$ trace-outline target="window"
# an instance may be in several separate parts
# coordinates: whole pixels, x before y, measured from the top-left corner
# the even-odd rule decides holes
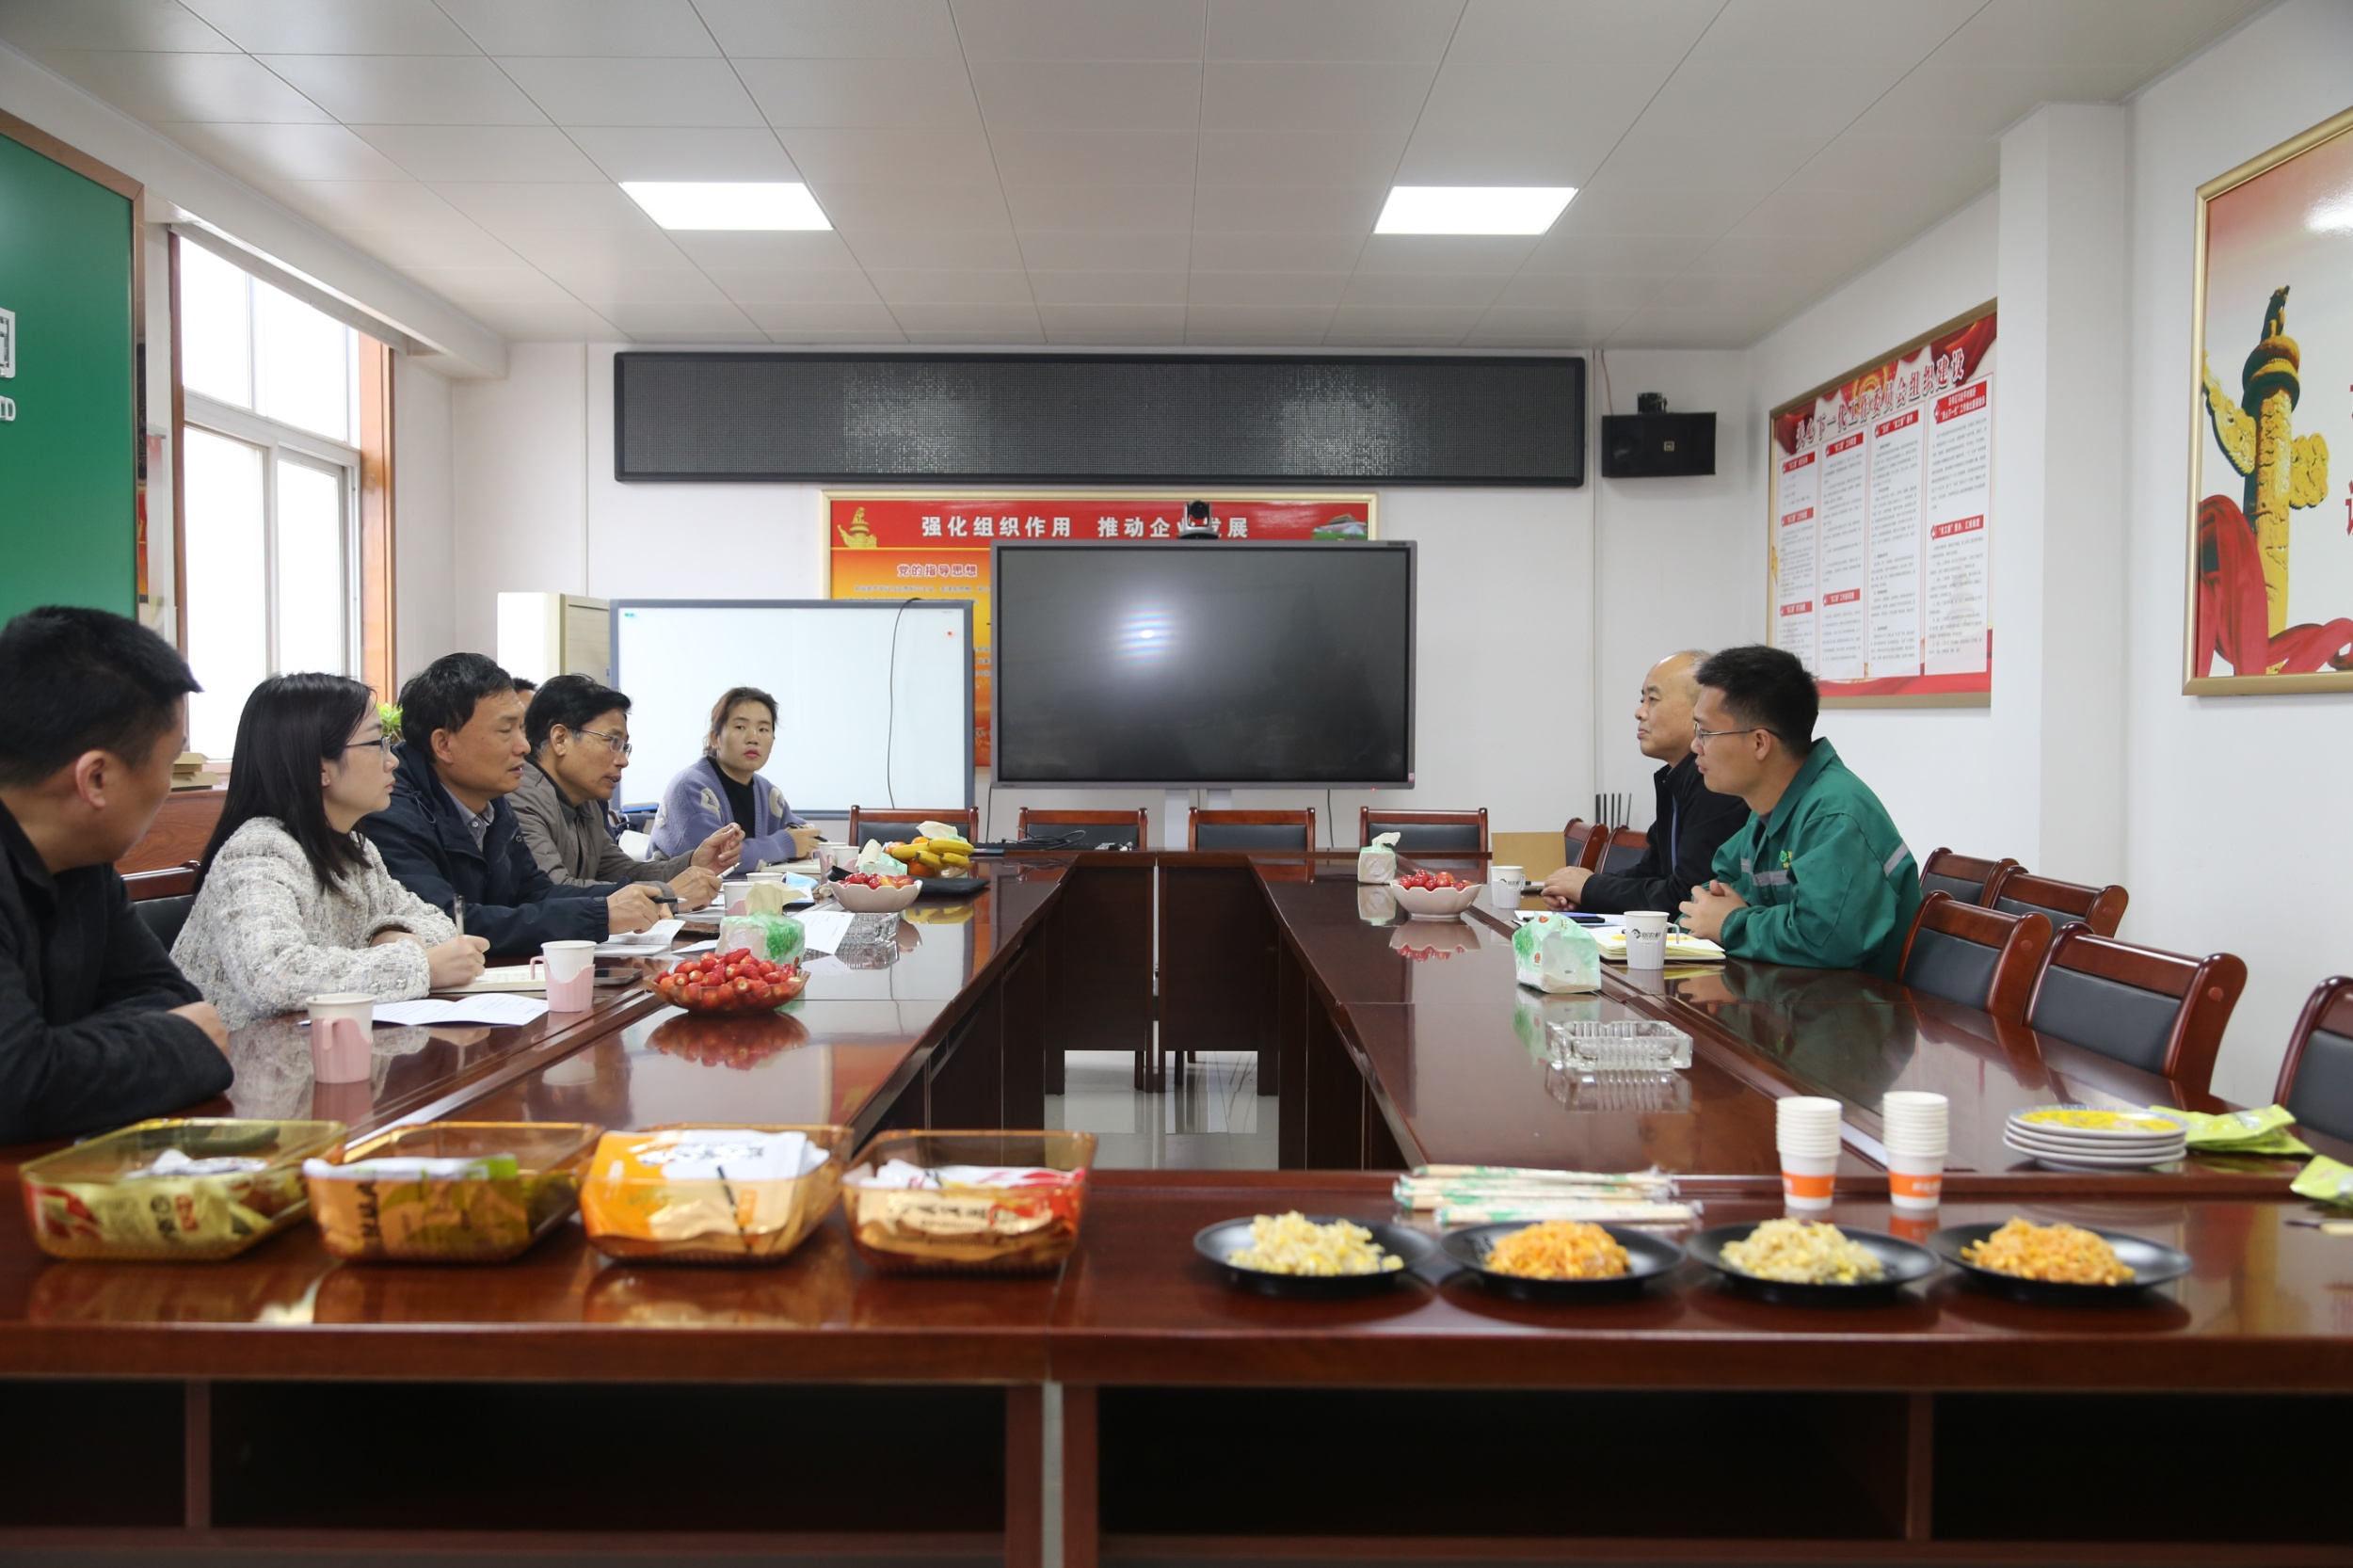
[[[190,745],[211,757],[229,755],[247,694],[267,675],[310,669],[350,675],[360,667],[360,520],[361,343],[358,332],[196,245],[180,245],[180,329],[185,426],[183,438],[186,655],[204,691],[190,699]]]

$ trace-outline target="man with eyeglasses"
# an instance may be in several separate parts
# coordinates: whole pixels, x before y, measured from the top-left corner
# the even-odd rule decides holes
[[[567,673],[545,681],[532,699],[523,724],[530,751],[520,784],[511,797],[523,843],[541,871],[559,887],[591,888],[618,883],[655,883],[682,908],[701,908],[718,893],[721,873],[736,863],[744,835],[732,822],[718,828],[687,854],[640,862],[624,853],[607,831],[605,814],[632,752],[626,729],[631,698],[584,676]]]
[[[1680,909],[1693,934],[1717,941],[1734,957],[1821,968],[1859,968],[1895,979],[1907,933],[1923,898],[1916,862],[1877,795],[1843,764],[1830,742],[1813,736],[1819,708],[1818,688],[1799,660],[1785,650],[1753,644],[1715,654],[1698,667],[1692,750],[1709,790],[1742,798],[1753,815],[1718,852],[1709,883],[1694,888]]]

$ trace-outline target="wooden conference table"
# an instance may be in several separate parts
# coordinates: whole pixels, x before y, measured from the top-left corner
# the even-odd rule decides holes
[[[301,1031],[282,1021],[238,1032],[230,1108],[247,1115],[333,1115],[360,1132],[419,1120],[840,1121],[856,1127],[1038,1125],[1066,1048],[1143,1048],[1167,1072],[1191,1049],[1255,1049],[1280,1091],[1283,1172],[1097,1172],[1080,1251],[1057,1279],[977,1281],[877,1276],[854,1259],[837,1217],[778,1268],[743,1271],[608,1264],[568,1225],[513,1265],[480,1269],[338,1265],[302,1226],[218,1266],[48,1263],[15,1217],[0,1219],[0,1547],[613,1549],[881,1552],[1074,1563],[1138,1554],[1860,1560],[2353,1560],[2336,1496],[2353,1386],[2353,1240],[2326,1237],[2286,1188],[2292,1161],[2192,1160],[2180,1173],[2084,1177],[2017,1168],[1997,1139],[2009,1109],[2062,1096],[2129,1105],[2185,1101],[2162,1081],[1869,978],[1735,964],[1641,980],[1611,972],[1598,999],[1536,999],[1513,986],[1500,926],[1369,920],[1347,856],[1082,855],[1000,861],[969,905],[920,905],[774,1018],[696,1020],[631,990],[521,1029],[381,1030],[369,1083],[313,1086]],[[1852,1132],[1834,1220],[1890,1228],[1876,1162],[1877,1096],[1897,1085],[1952,1094],[1955,1146],[1941,1224],[2022,1213],[2127,1229],[2187,1251],[2194,1273],[2131,1304],[2084,1311],[2022,1305],[1939,1277],[1871,1309],[1796,1310],[1726,1295],[1692,1266],[1641,1301],[1590,1309],[1514,1304],[1440,1271],[1369,1300],[1318,1304],[1230,1293],[1192,1256],[1192,1233],[1216,1219],[1283,1208],[1386,1218],[1388,1168],[1419,1160],[1675,1170],[1711,1224],[1777,1215],[1771,1102],[1794,1091],[1844,1098]],[[1548,1069],[1540,1044],[1546,1016],[1670,1017],[1695,1037],[1691,1071],[1615,1097]]]

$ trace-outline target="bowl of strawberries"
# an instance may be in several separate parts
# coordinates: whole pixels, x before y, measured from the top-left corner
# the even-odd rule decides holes
[[[1416,920],[1456,920],[1474,903],[1482,884],[1459,880],[1450,872],[1416,872],[1397,877],[1391,885],[1397,903]]]
[[[757,956],[745,948],[724,953],[693,956],[648,979],[648,985],[664,1001],[690,1012],[708,1015],[768,1013],[801,995],[808,977],[795,963],[777,964]]]
[[[913,904],[921,890],[914,876],[872,872],[855,872],[845,878],[829,884],[836,901],[842,909],[855,913],[886,913],[904,910]]]

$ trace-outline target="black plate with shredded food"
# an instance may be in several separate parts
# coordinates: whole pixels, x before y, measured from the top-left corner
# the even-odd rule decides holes
[[[1839,1226],[1843,1236],[1871,1252],[1882,1264],[1881,1278],[1853,1284],[1799,1283],[1769,1280],[1743,1272],[1721,1257],[1724,1245],[1746,1240],[1758,1226],[1753,1222],[1712,1227],[1694,1235],[1686,1245],[1690,1256],[1718,1272],[1724,1286],[1736,1293],[1783,1304],[1802,1305],[1886,1304],[1903,1286],[1934,1273],[1938,1266],[1937,1257],[1922,1246],[1883,1233]]]
[[[1437,1243],[1425,1233],[1396,1224],[1329,1215],[1305,1215],[1309,1223],[1321,1225],[1343,1218],[1369,1230],[1373,1242],[1402,1260],[1399,1270],[1359,1274],[1333,1275],[1279,1274],[1238,1266],[1227,1261],[1228,1254],[1249,1247],[1254,1215],[1215,1223],[1195,1234],[1194,1251],[1213,1267],[1228,1287],[1273,1296],[1304,1299],[1330,1299],[1369,1294],[1389,1289],[1415,1276],[1415,1267],[1437,1251]]]
[[[2001,1223],[1980,1223],[1948,1227],[1934,1234],[1928,1243],[1936,1256],[1959,1268],[1971,1285],[2035,1304],[2113,1305],[2131,1302],[2150,1288],[2181,1278],[2191,1271],[2191,1259],[2177,1249],[2126,1234],[2079,1225],[2108,1243],[2121,1262],[2136,1272],[2133,1282],[2118,1285],[2079,1284],[2029,1279],[1991,1269],[1963,1259],[1962,1251],[2001,1229]]]
[[[1604,1278],[1543,1279],[1506,1273],[1487,1268],[1487,1252],[1499,1239],[1529,1227],[1530,1221],[1478,1224],[1448,1233],[1439,1242],[1444,1253],[1493,1292],[1516,1299],[1543,1303],[1591,1303],[1625,1300],[1641,1294],[1653,1282],[1674,1270],[1685,1258],[1684,1248],[1670,1240],[1629,1226],[1604,1224],[1600,1227],[1627,1250],[1628,1269],[1625,1274]]]

